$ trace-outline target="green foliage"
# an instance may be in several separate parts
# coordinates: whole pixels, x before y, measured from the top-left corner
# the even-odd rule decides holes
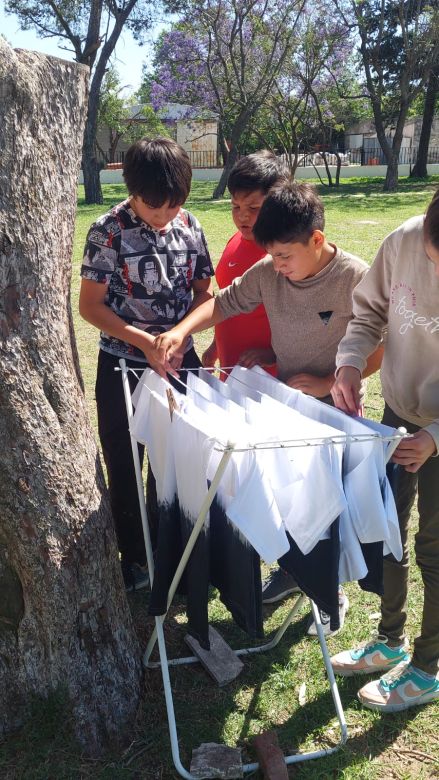
[[[167,128],[161,121],[150,105],[138,105],[135,95],[125,100],[121,95],[124,88],[121,84],[119,76],[115,68],[111,66],[106,74],[102,85],[99,103],[98,120],[99,127],[108,127],[110,140],[109,157],[113,159],[118,144],[121,139],[130,144],[143,137],[167,136],[169,134]],[[101,150],[105,156],[107,150]]]

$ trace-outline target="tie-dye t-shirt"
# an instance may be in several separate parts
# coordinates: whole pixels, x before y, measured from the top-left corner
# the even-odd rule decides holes
[[[192,302],[192,281],[212,277],[214,273],[204,234],[199,223],[194,216],[182,208],[175,219],[163,230],[156,231],[135,215],[127,200],[116,206],[92,225],[87,236],[81,273],[82,278],[107,285],[106,304],[126,322],[153,335],[157,335],[173,327],[185,316]],[[117,356],[145,361],[145,356],[139,349],[101,331],[100,347],[105,351]],[[190,339],[186,348],[190,349],[193,343]]]

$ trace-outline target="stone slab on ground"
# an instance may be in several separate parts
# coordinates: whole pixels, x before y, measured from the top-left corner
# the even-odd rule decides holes
[[[189,635],[185,635],[185,641],[192,651],[199,659],[201,663],[206,670],[213,678],[219,686],[223,686],[235,679],[240,673],[244,666],[239,658],[216,630],[211,626],[209,626],[209,634],[210,650],[208,651],[202,648],[197,640]]]
[[[192,759],[190,767],[190,774],[201,780],[220,778],[224,780],[232,780],[243,777],[243,768],[240,748],[232,748],[225,745],[213,743],[202,743],[199,748],[195,749],[192,754]]]

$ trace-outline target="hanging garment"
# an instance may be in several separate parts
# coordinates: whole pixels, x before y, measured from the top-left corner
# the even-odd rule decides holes
[[[343,464],[343,481],[345,485],[346,473],[352,473],[348,489],[349,499],[347,507],[340,515],[340,535],[341,539],[339,579],[341,583],[357,579],[363,588],[380,594],[382,590],[382,572],[383,536],[386,549],[391,548],[399,559],[401,555],[401,542],[390,489],[384,469],[384,453],[387,448],[386,442],[371,442],[375,447],[367,447],[368,442],[351,443],[347,441]],[[259,367],[248,370],[240,367],[235,370],[234,380],[275,397],[284,404],[289,405],[307,415],[333,426],[343,434],[369,434],[371,427],[382,435],[394,434],[393,430],[375,423],[366,428],[364,419],[352,419],[338,410],[290,388],[272,377]],[[362,470],[357,468],[360,454],[366,454],[366,462],[362,469],[368,471],[366,485],[370,479],[374,486],[373,490],[365,494]],[[369,543],[367,533],[372,506],[372,518],[379,518],[378,528],[373,529],[377,541]],[[359,496],[362,500],[360,510],[356,496],[356,484],[359,488]],[[363,530],[363,542],[359,538],[359,528]],[[362,513],[364,521],[358,521]]]
[[[385,467],[385,450],[387,446],[380,439],[354,442],[348,438],[343,459],[343,483],[351,519],[360,542],[367,543],[378,541],[385,541],[395,556],[401,558],[400,539],[394,531],[393,519],[390,525],[387,510],[383,502],[382,483],[386,480]],[[290,407],[315,420],[332,426],[350,437],[363,436],[371,432],[361,418],[353,418],[334,408],[283,384],[265,372],[259,367],[255,367],[246,374],[246,380],[255,389],[268,393]]]
[[[254,548],[227,518],[218,493],[186,566],[188,632],[199,641],[202,646],[208,648],[208,616],[207,611],[209,582],[218,588],[221,599],[232,615],[236,623],[252,637],[263,636],[261,579],[259,556]],[[200,425],[203,413],[196,411],[188,404],[184,414],[174,413],[172,425],[172,433],[180,511],[180,520],[183,544],[187,543],[207,492],[208,480],[208,467],[216,440],[209,436],[211,429],[208,418],[204,420],[204,431]],[[227,496],[239,480],[235,462],[230,462],[223,478],[224,485],[223,495]],[[192,453],[189,464],[187,452]]]

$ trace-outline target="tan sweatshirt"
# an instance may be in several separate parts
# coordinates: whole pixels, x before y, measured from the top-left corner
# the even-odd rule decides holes
[[[368,357],[379,343],[382,328],[387,324],[387,333],[381,373],[382,388],[384,399],[394,412],[409,422],[427,429],[433,437],[439,452],[439,279],[435,274],[433,264],[426,255],[423,242],[423,215],[406,221],[385,239],[369,272],[354,292],[354,318],[349,324],[346,335],[341,341],[337,355],[337,368],[347,365],[353,366],[363,371]]]
[[[270,255],[259,261],[228,287],[220,291],[216,299],[223,315],[227,318],[251,311],[262,302],[266,310],[271,328],[272,347],[276,355],[279,378],[284,381],[293,375],[304,372],[317,376],[326,376],[335,371],[335,359],[338,345],[352,316],[352,291],[368,270],[367,263],[337,248],[335,256],[317,275],[299,282],[294,282],[275,271]]]

